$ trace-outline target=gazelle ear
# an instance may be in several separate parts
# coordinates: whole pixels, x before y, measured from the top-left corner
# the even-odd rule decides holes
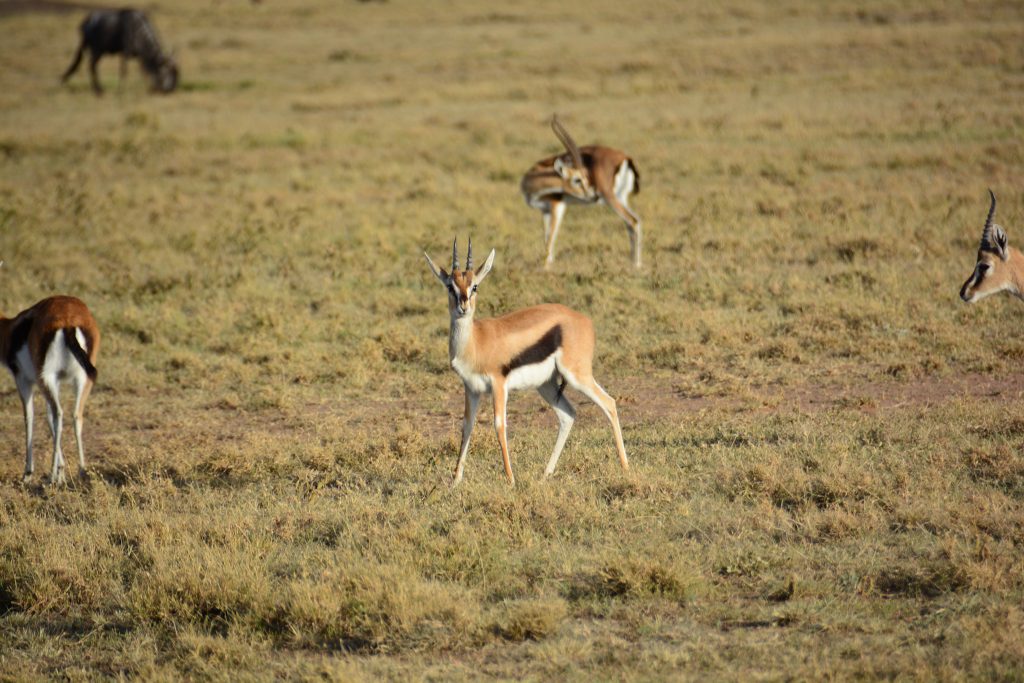
[[[479,270],[474,272],[473,285],[479,285],[489,273],[492,268],[496,253],[495,249],[492,249],[483,265]]]
[[[432,260],[426,252],[422,252],[431,270],[437,279],[446,287],[448,287],[449,275],[443,268],[439,268]]]
[[[568,169],[572,167],[571,164],[567,164],[563,158],[560,156],[555,159],[553,167],[554,170],[561,178],[566,179]]]
[[[1004,261],[1008,260],[1008,239],[1006,234],[1002,227],[996,225],[993,226],[994,232],[994,237],[995,245],[998,251],[1000,258]]]

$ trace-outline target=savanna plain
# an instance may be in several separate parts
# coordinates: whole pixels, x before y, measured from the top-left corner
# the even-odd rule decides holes
[[[531,680],[777,679],[1020,680],[1024,675],[1024,305],[1003,295],[969,307],[956,294],[972,268],[991,186],[1012,245],[1024,243],[1024,10],[1019,2],[534,2],[155,2],[144,6],[181,66],[181,88],[169,97],[149,94],[135,64],[119,87],[116,57],[99,64],[106,96],[93,97],[84,68],[63,88],[58,81],[75,48],[84,5],[0,1],[0,308],[9,316],[52,293],[74,294],[88,302],[103,332],[98,381],[85,417],[87,477],[71,462],[67,487],[47,486],[51,441],[37,403],[37,477],[23,485],[23,418],[13,380],[0,385],[0,678]],[[517,485],[508,487],[485,402],[462,485],[450,490],[463,406],[461,382],[448,366],[446,297],[420,254],[445,262],[455,236],[498,258],[479,294],[479,317],[550,300],[589,313],[599,334],[595,376],[617,398],[632,470],[620,470],[605,416],[575,393],[580,415],[554,477],[542,477],[558,423],[535,392],[512,395],[508,425]],[[546,124],[555,111],[578,141],[623,148],[636,160],[642,191],[631,202],[645,222],[644,268],[631,268],[625,227],[606,207],[569,207],[554,267],[544,271],[541,215],[524,205],[517,182],[532,162],[561,148]]]

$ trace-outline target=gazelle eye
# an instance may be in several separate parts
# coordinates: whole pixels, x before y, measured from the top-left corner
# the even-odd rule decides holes
[[[988,271],[990,267],[988,264],[984,263],[980,263],[979,265],[978,263],[978,269],[980,276],[984,276],[987,271]]]
[[[473,285],[471,293],[474,294],[477,292],[477,285]]]

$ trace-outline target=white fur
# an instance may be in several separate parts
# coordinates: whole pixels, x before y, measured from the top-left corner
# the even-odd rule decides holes
[[[485,374],[475,373],[457,357],[451,361],[451,366],[460,377],[469,391],[475,394],[489,394],[492,388],[490,377]]]
[[[556,362],[561,356],[561,349],[540,362],[518,367],[511,371],[506,379],[506,385],[509,390],[532,389],[537,388],[551,380],[556,371]]]
[[[617,198],[624,203],[635,186],[635,175],[628,161],[623,161],[618,168],[614,177],[613,186],[613,191]]]

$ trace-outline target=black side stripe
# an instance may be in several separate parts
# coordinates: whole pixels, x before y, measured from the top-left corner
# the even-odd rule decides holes
[[[5,363],[13,374],[17,374],[17,363],[16,359],[17,353],[26,345],[32,322],[30,316],[26,316],[16,322],[12,330],[6,358],[3,359]]]
[[[561,327],[557,324],[547,332],[536,342],[522,351],[501,368],[502,375],[507,377],[515,368],[542,362],[558,350],[562,345],[563,337]]]
[[[86,372],[90,380],[95,381],[98,374],[97,370],[90,360],[87,353],[81,347],[77,339],[75,327],[63,328],[63,330],[66,344],[74,357]]]

